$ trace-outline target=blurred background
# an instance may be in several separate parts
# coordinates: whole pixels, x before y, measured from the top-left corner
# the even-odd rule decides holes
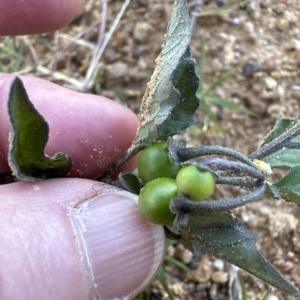
[[[226,0],[188,1],[193,27],[191,47],[202,83],[197,93],[201,99],[201,106],[197,114],[199,123],[189,128],[184,136],[190,146],[217,144],[235,149],[247,155],[254,151],[267,133],[271,130],[280,115],[299,118],[300,92],[300,19],[299,0],[250,0],[246,1]],[[83,10],[68,27],[55,32],[40,35],[9,37],[0,37],[0,71],[20,75],[33,75],[78,91],[99,94],[127,106],[137,113],[147,84],[155,67],[154,62],[160,51],[173,4],[172,0],[117,0],[111,1],[87,0]],[[169,242],[166,260],[156,279],[137,299],[204,299],[229,299],[230,281],[238,276],[237,270],[220,260],[207,255],[197,258],[178,244]],[[234,211],[255,235],[262,253],[280,270],[285,277],[300,288],[300,245],[299,208],[295,205],[288,205],[279,201],[265,199]],[[243,280],[238,281],[245,291],[244,299],[261,299],[269,289],[267,285],[243,271],[238,272]],[[293,299],[273,288],[266,300]],[[232,191],[225,188],[217,192],[219,197],[232,197]]]

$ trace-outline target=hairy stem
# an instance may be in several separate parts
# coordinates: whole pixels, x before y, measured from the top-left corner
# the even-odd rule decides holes
[[[264,181],[264,176],[257,168],[244,163],[233,161],[222,159],[215,157],[212,158],[204,158],[197,160],[197,164],[201,167],[202,165],[205,166],[214,171],[218,174],[218,175],[222,173],[220,171],[232,172],[234,174],[240,174],[245,173],[261,181]]]
[[[229,148],[224,147],[220,146],[203,146],[199,147],[183,148],[178,148],[176,153],[178,157],[182,162],[195,158],[203,156],[212,155],[221,155],[234,158],[246,164],[255,168],[256,168],[255,164],[246,156],[241,153]]]
[[[119,170],[126,162],[132,158],[142,150],[143,150],[144,147],[143,146],[134,144],[131,148],[127,150],[126,154],[118,161],[113,165],[103,174],[98,178],[97,179],[97,180],[105,182],[110,182],[110,176]]]
[[[244,188],[250,189],[259,186],[261,183],[261,181],[249,176],[241,177],[224,177],[220,176],[216,179],[216,183],[219,184],[227,185],[238,186]]]
[[[208,200],[199,202],[195,202],[188,199],[186,197],[180,196],[173,199],[170,206],[171,210],[175,213],[181,212],[188,213],[192,212],[195,213],[200,213],[206,211],[227,211],[244,205],[251,202],[255,201],[261,195],[265,192],[265,184],[262,184],[252,192],[246,195],[239,197],[231,199],[212,200]]]
[[[263,146],[254,152],[249,155],[250,160],[257,158],[255,159],[262,159],[270,155],[271,154],[276,152],[285,147],[290,148],[298,148],[299,146],[296,147],[295,143],[290,143],[291,139],[292,139],[298,135],[300,135],[300,123],[297,123],[297,124],[287,131],[269,143]]]

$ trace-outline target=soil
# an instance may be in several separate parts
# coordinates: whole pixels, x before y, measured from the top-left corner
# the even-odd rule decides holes
[[[202,121],[189,129],[185,137],[189,145],[220,145],[233,148],[247,155],[254,151],[273,126],[279,115],[299,118],[300,88],[300,9],[300,0],[252,0],[236,9],[223,14],[215,14],[197,17],[193,32],[191,47],[194,58],[199,62],[202,46],[205,50],[206,56],[203,71],[203,84],[205,88],[225,72],[244,64],[238,71],[213,90],[212,94],[251,110],[256,116],[251,116],[208,103],[216,118],[214,122],[199,111],[196,116]],[[171,0],[132,0],[127,9],[101,58],[95,86],[90,90],[122,103],[137,112],[148,81],[155,67],[154,62],[160,51],[173,3]],[[101,9],[101,1],[91,0],[86,2],[84,11],[67,27],[57,32],[43,35],[11,38],[15,46],[24,43],[24,58],[17,73],[22,74],[32,74],[73,89],[80,90],[95,48],[102,14]],[[290,205],[282,201],[261,198],[260,201],[235,210],[236,215],[240,216],[244,223],[256,236],[259,250],[280,270],[284,276],[300,289],[300,226],[299,222],[300,210],[297,205]],[[176,299],[229,299],[229,281],[236,271],[220,260],[209,256],[195,257],[180,245],[175,244],[168,247],[167,254],[180,260],[192,269],[199,278],[196,282],[192,276],[166,261],[164,265],[169,286],[173,291]],[[245,283],[248,299],[261,299],[270,288],[267,284],[243,271],[239,271]],[[159,281],[154,280],[145,292],[145,299],[169,299]],[[124,1],[108,1],[106,30],[110,29]],[[202,9],[204,12],[223,4],[227,5],[238,2],[229,0],[205,1]],[[273,288],[268,300],[293,298]],[[233,192],[229,189],[218,190],[218,197],[231,197]],[[191,13],[195,10],[195,1],[188,1]],[[11,62],[9,58],[5,62],[9,70]],[[270,180],[281,175],[277,172]]]

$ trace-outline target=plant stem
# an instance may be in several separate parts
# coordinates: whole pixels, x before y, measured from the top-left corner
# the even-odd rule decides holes
[[[232,172],[236,174],[246,173],[256,179],[261,180],[259,181],[264,181],[265,177],[264,176],[257,168],[258,167],[253,167],[247,164],[239,162],[222,159],[215,157],[211,158],[204,158],[200,159],[197,161],[197,165],[202,166],[206,166],[217,173],[220,176],[219,172],[222,171]]]
[[[292,139],[298,135],[300,135],[300,123],[297,123],[297,124],[287,131],[267,144],[263,146],[248,156],[251,160],[255,159],[262,159],[280,150],[285,147],[289,148],[297,148],[300,146],[296,147],[295,146],[295,142],[290,145],[293,147],[289,147],[291,139]]]
[[[196,20],[196,19],[200,14],[201,9],[203,5],[203,1],[201,0],[197,0],[193,11],[191,14],[192,15],[190,23],[191,28],[191,32],[193,32],[194,27]]]
[[[256,168],[255,164],[246,156],[241,153],[229,148],[224,147],[220,146],[203,146],[199,147],[183,148],[178,148],[176,152],[176,153],[178,157],[182,162],[203,156],[210,155],[221,155],[234,158],[246,164],[255,168]]]
[[[226,177],[220,176],[216,179],[216,183],[219,184],[227,185],[238,186],[244,188],[250,189],[256,187],[261,184],[261,181],[249,176],[243,177]]]
[[[171,211],[175,213],[181,212],[186,213],[200,213],[206,211],[227,211],[244,205],[251,202],[255,201],[261,195],[265,192],[265,184],[262,184],[252,192],[246,195],[239,197],[231,199],[212,200],[208,200],[199,202],[194,202],[183,196],[180,196],[173,199],[170,206]]]
[[[98,178],[95,180],[106,182],[110,182],[110,176],[119,170],[124,164],[138,153],[143,149],[143,147],[139,145],[133,144],[133,146],[129,149],[127,151],[123,157],[113,165],[103,174]]]

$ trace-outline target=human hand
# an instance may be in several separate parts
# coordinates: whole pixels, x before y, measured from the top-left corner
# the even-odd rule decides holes
[[[0,299],[57,299],[127,299],[144,289],[154,275],[163,258],[165,243],[163,228],[149,223],[140,213],[136,201],[136,196],[92,180],[75,178],[44,180],[40,183],[18,182],[0,186],[0,268],[1,280]],[[107,99],[91,95],[77,93],[33,77],[21,77],[32,102],[49,123],[50,136],[46,151],[50,156],[59,151],[71,155],[73,162],[70,176],[92,179],[100,175],[114,162],[122,156],[134,139],[138,123],[136,116],[129,110]],[[65,24],[64,16],[69,23],[80,8],[80,0],[70,0],[65,2],[50,0],[37,1],[22,0],[20,6],[8,0],[2,0],[0,4],[0,34],[19,34],[53,30]],[[9,89],[14,76],[0,73],[0,173],[5,173],[9,171],[7,160],[8,146],[8,136],[10,129],[7,107]],[[46,13],[60,11],[53,19]],[[126,167],[132,169],[134,161]]]

